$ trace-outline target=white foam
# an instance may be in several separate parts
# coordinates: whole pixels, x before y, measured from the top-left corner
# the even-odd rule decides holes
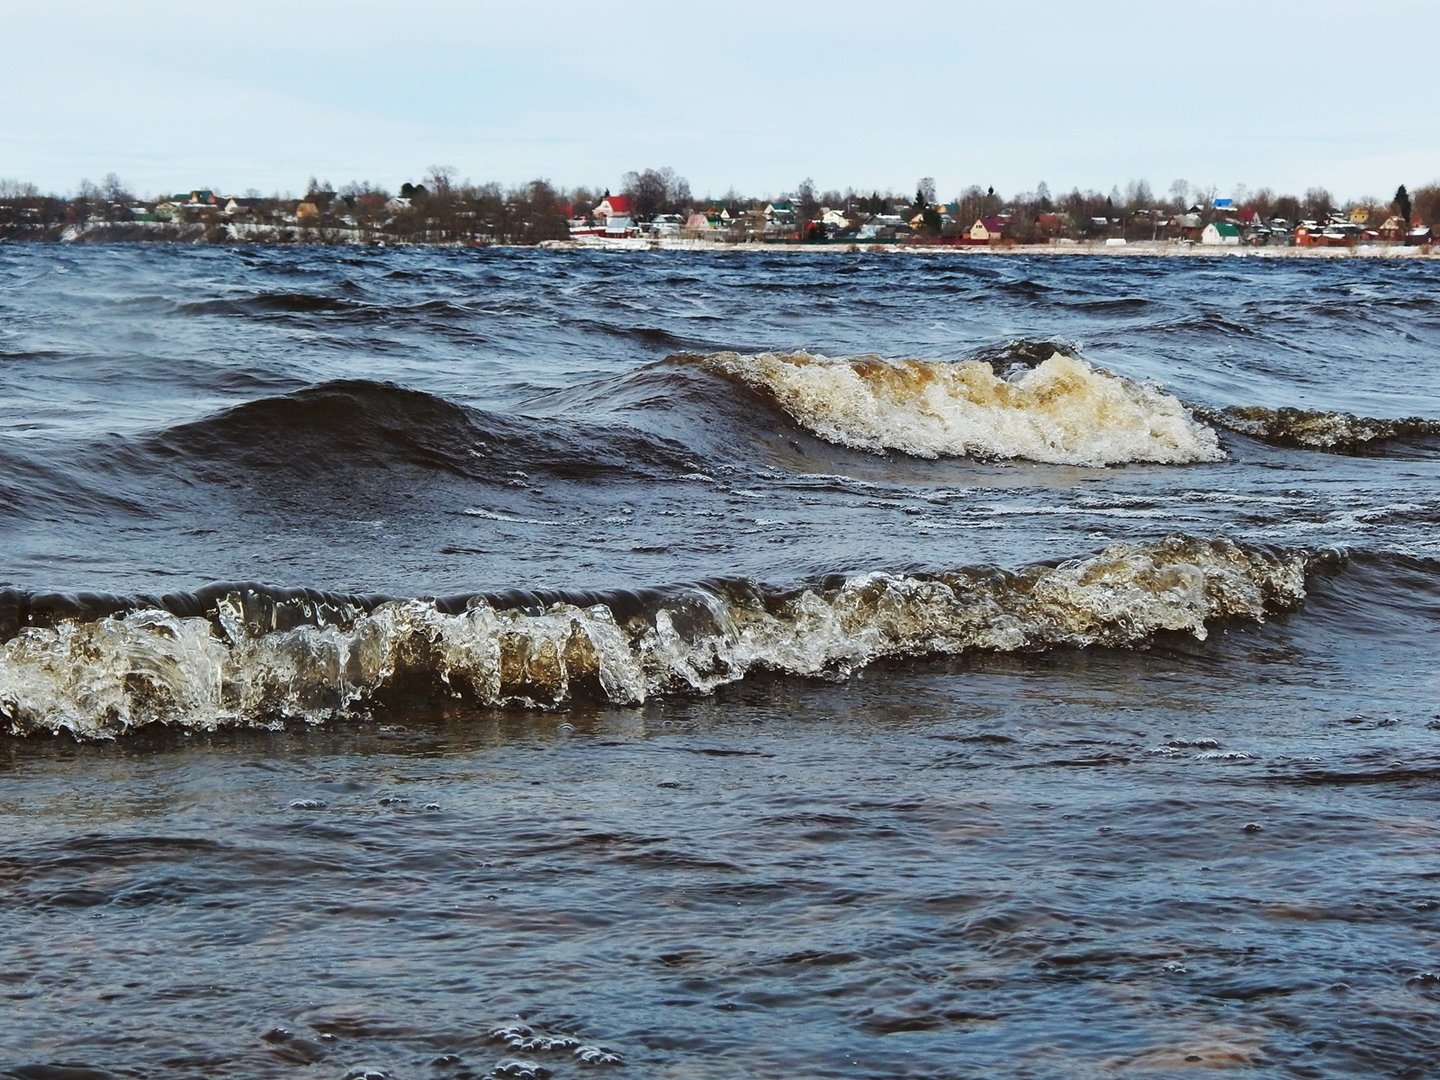
[[[498,522],[535,525],[553,527],[564,526],[566,522],[528,518],[491,511],[484,508],[468,508],[457,512],[463,516],[481,518]]]
[[[621,624],[608,607],[555,604],[542,612],[496,609],[481,600],[459,614],[445,614],[425,600],[384,603],[346,625],[303,626],[269,634],[247,627],[238,597],[221,600],[215,622],[149,610],[46,628],[30,627],[0,647],[0,714],[15,732],[66,730],[86,737],[107,737],[150,722],[207,730],[229,724],[268,725],[285,719],[322,720],[388,687],[414,683],[482,705],[559,709],[581,694],[619,705],[637,705],[657,695],[707,693],[760,669],[802,676],[845,676],[880,658],[1099,645],[1137,648],[1164,630],[1204,638],[1216,618],[1256,619],[1300,604],[1312,555],[1243,548],[1228,541],[1176,537],[1149,544],[1114,544],[1086,559],[1010,572],[978,566],[928,579],[877,572],[854,576],[833,589],[809,588],[767,603],[752,593],[732,598],[701,588],[668,594]]]
[[[698,359],[702,366],[773,398],[795,421],[830,442],[874,452],[897,451],[926,459],[945,456],[1028,460],[1041,463],[1098,466],[1142,462],[1174,464],[1221,460],[1224,456],[1214,430],[1196,421],[1182,403],[1159,389],[1120,377],[1059,353],[1010,379],[998,376],[987,362],[887,361],[874,357],[832,359],[803,353],[715,354]]]
[[[1394,419],[1365,418],[1342,412],[1328,412],[1286,408],[1273,409],[1259,406],[1233,406],[1212,415],[1218,422],[1246,435],[1280,444],[1330,451],[1362,448],[1372,443],[1399,438],[1433,438],[1440,433],[1440,422],[1417,417]]]

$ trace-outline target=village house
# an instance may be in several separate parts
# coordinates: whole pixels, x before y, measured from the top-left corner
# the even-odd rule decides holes
[[[318,223],[323,216],[331,212],[332,204],[336,202],[337,196],[334,191],[312,191],[296,204],[294,218],[297,223],[304,225]]]
[[[908,231],[905,221],[900,215],[891,213],[880,213],[862,223],[856,234],[856,240],[891,241],[898,239],[900,235]]]
[[[1300,223],[1294,231],[1295,245],[1301,247],[1335,247],[1352,246],[1360,230],[1347,222],[1348,230],[1335,223],[1333,219],[1323,224],[1308,220]]]
[[[611,195],[607,193],[593,209],[592,213],[597,221],[608,222],[611,218],[619,216],[629,218],[632,213],[632,206],[630,198],[624,195]]]
[[[1202,237],[1203,229],[1200,212],[1192,209],[1184,214],[1178,215],[1173,219],[1181,240],[1191,242],[1199,241]]]
[[[1035,216],[1033,224],[1037,237],[1047,240],[1052,240],[1060,236],[1064,230],[1064,222],[1060,215],[1052,212],[1042,212]]]
[[[692,211],[685,220],[682,233],[685,237],[692,239],[703,239],[711,236],[717,231],[717,227],[705,213],[698,211]]]
[[[1397,215],[1387,219],[1377,230],[1379,239],[1391,242],[1402,242],[1409,230],[1407,221]]]
[[[1200,244],[1208,246],[1239,246],[1241,242],[1241,235],[1239,227],[1231,221],[1215,221],[1205,226],[1201,233]]]
[[[267,201],[261,198],[231,197],[225,203],[221,212],[228,216],[245,215],[254,215],[264,211]]]
[[[654,236],[673,236],[678,235],[682,228],[685,220],[680,214],[656,214],[648,224],[648,231]]]
[[[981,218],[974,222],[968,231],[967,238],[969,242],[979,244],[991,244],[998,243],[1003,237],[1005,224],[999,216],[988,216]]]
[[[750,218],[758,213],[759,221],[749,223],[748,228],[751,233],[769,241],[799,238],[799,214],[793,202],[787,199],[769,201],[759,212],[751,211]],[[758,234],[754,227],[759,224]]]
[[[628,196],[607,194],[593,210],[593,216],[603,227],[603,234],[612,237],[625,237],[633,234],[632,203]]]
[[[173,195],[167,204],[171,213],[185,220],[196,220],[204,216],[206,212],[218,212],[223,206],[225,200],[209,189],[196,189],[189,192],[184,192]]]

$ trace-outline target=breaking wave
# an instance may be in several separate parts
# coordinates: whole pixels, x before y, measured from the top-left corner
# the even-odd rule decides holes
[[[52,731],[99,739],[157,722],[197,729],[323,720],[344,710],[381,704],[392,694],[442,695],[489,706],[555,709],[581,698],[631,706],[658,696],[706,694],[755,672],[839,678],[881,659],[1098,646],[1142,649],[1161,633],[1184,633],[1203,639],[1218,619],[1254,620],[1301,605],[1309,573],[1338,556],[1177,536],[1145,544],[1114,544],[1091,556],[1010,571],[984,565],[924,576],[873,572],[782,591],[735,580],[608,594],[509,594],[441,600],[346,596],[235,585],[167,598],[46,598],[0,593],[8,639],[0,647],[0,724],[16,735]]]
[[[984,360],[955,361],[883,360],[874,356],[834,359],[802,353],[718,354],[672,357],[670,363],[695,364],[773,401],[796,422],[829,442],[877,453],[896,451],[921,458],[966,457],[995,460],[1022,459],[1040,463],[1101,466],[1144,462],[1174,464],[1221,460],[1224,456],[1214,430],[1197,422],[1179,400],[1153,387],[1099,370],[1076,358],[1054,350],[1041,362],[1012,365],[1005,369]]]
[[[1388,443],[1414,444],[1435,442],[1440,436],[1440,421],[1414,417],[1394,419],[1366,418],[1343,412],[1331,412],[1284,408],[1274,409],[1258,406],[1234,406],[1204,414],[1213,422],[1234,431],[1275,445],[1353,454],[1375,453]]]

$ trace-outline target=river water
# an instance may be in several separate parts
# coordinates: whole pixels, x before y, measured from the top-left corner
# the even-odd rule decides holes
[[[1440,262],[1417,260],[992,256],[980,253],[387,251],[6,245],[0,258],[0,1075],[56,1080],[167,1076],[1089,1077],[1434,1075],[1440,1028]]]

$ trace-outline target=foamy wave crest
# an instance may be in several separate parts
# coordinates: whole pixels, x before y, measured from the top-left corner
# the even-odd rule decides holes
[[[1213,421],[1240,433],[1274,444],[1345,453],[1361,453],[1385,442],[1432,440],[1440,437],[1440,422],[1417,417],[1390,419],[1365,418],[1342,412],[1329,412],[1284,408],[1274,409],[1258,406],[1232,406],[1210,414]]]
[[[567,603],[506,609],[478,597],[453,614],[425,600],[385,601],[338,619],[335,610],[312,609],[315,623],[274,630],[246,617],[242,596],[228,593],[205,618],[148,608],[86,621],[67,619],[50,626],[26,626],[0,647],[0,717],[14,734],[68,731],[82,737],[107,737],[154,722],[196,729],[322,720],[350,707],[367,707],[391,693],[437,694],[500,707],[560,708],[577,698],[634,706],[656,696],[704,694],[756,671],[839,678],[883,658],[1096,646],[1141,648],[1163,631],[1205,637],[1216,619],[1256,619],[1300,605],[1309,571],[1333,556],[1242,546],[1228,541],[1174,537],[1147,545],[1115,544],[1087,558],[1011,571],[977,566],[928,577],[871,573],[782,593],[739,582],[674,590],[583,606]]]
[[[1159,390],[1094,368],[1078,358],[1055,352],[1041,363],[999,374],[987,361],[885,361],[875,357],[829,359],[804,353],[744,355],[724,352],[696,358],[704,369],[740,383],[773,400],[798,423],[830,442],[874,452],[897,451],[920,457],[972,457],[1097,466],[1139,462],[1179,464],[1223,459],[1216,432],[1195,420],[1181,402]]]

